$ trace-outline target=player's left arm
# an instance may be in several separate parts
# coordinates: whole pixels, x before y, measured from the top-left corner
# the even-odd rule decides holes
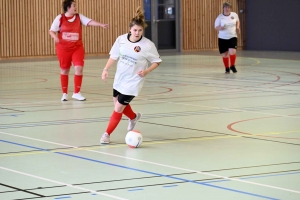
[[[237,20],[236,25],[237,33],[240,34],[240,21],[237,15]]]
[[[159,66],[161,62],[153,62],[150,66],[150,67],[145,70],[140,71],[138,72],[139,76],[144,77]]]
[[[82,24],[86,26],[99,26],[103,28],[108,28],[109,25],[108,24],[104,24],[89,18],[80,13],[79,12],[80,19]]]
[[[99,26],[106,29],[107,28],[109,27],[109,24],[105,24],[98,22],[94,20],[92,20],[86,25],[91,26]]]

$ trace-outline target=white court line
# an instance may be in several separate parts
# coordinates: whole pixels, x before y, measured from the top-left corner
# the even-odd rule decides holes
[[[228,91],[224,90],[217,90],[207,91],[197,92],[181,93],[176,92],[178,93],[171,92],[173,93],[156,94],[142,95],[137,97],[137,98],[147,96],[175,96],[177,97],[179,95],[187,95],[206,94],[221,94],[236,95],[234,94],[230,94],[233,92],[272,92],[288,94],[293,94],[293,95],[297,94],[298,96],[299,91],[297,90],[291,90],[287,91],[272,89],[264,89],[252,87],[253,88],[238,88],[230,89],[230,93],[229,94]],[[247,93],[244,95],[253,94],[251,93]]]
[[[53,180],[41,177],[26,173],[10,169],[3,167],[0,166],[0,169],[12,172],[23,175],[38,179],[43,180],[49,182],[55,183],[61,185],[67,186],[73,188],[84,191],[89,192],[93,194],[97,194],[108,197],[115,199],[122,200],[127,200],[127,199],[111,195],[100,192],[99,192],[92,190],[87,189],[82,187],[80,187],[65,183]]]
[[[70,146],[72,145],[67,145],[59,143],[52,142],[38,139],[28,137],[24,136],[17,135],[3,132],[0,132],[0,134],[2,134],[18,137],[28,139],[36,141],[44,142],[45,143],[54,144],[59,146],[70,147],[74,148],[78,148],[80,147]]]
[[[240,182],[249,184],[254,185],[270,188],[284,191],[289,192],[296,193],[300,194],[300,191],[292,190],[284,188],[274,186],[263,184],[257,183],[239,179],[227,177],[209,173],[204,172],[200,171],[190,170],[192,169],[181,168],[173,166],[148,161],[132,158],[104,152],[92,150],[85,149],[83,148],[82,150],[111,156],[121,158],[135,161],[145,163],[163,167],[179,170],[185,171],[188,172],[192,172],[205,175],[228,180]],[[8,133],[0,132],[0,134],[10,135],[11,136],[20,137],[32,140],[40,141],[45,143],[56,144],[60,144],[58,143],[54,143],[49,141],[43,140],[22,136],[12,134]],[[64,146],[68,146],[73,148],[77,148],[81,149],[82,148],[72,146],[70,145],[63,144]]]
[[[26,105],[37,104],[52,103],[56,103],[58,104],[62,102],[56,101],[41,101],[39,102],[27,102],[13,103],[4,103],[0,104],[0,106],[15,105]]]
[[[229,91],[221,90],[214,90],[210,91],[195,92],[185,93],[173,93],[175,92],[170,93],[160,94],[156,94],[142,95],[136,98],[140,99],[144,96],[173,96],[184,95],[207,94],[223,94],[223,93],[227,94],[228,92]],[[276,89],[267,89],[269,88],[263,89],[263,88],[247,86],[252,88],[239,88],[231,89],[230,92],[247,92],[245,91],[252,92],[284,92],[284,94],[294,94],[300,91],[294,90],[296,91],[283,91]],[[61,102],[55,101],[41,101],[39,102],[29,102],[9,103],[4,103],[0,104],[0,106],[22,105],[32,105],[50,103],[54,103],[58,104],[59,102],[61,105]],[[109,103],[107,102],[101,102],[104,103]],[[69,105],[71,104],[66,104]]]
[[[143,97],[147,97],[164,96],[175,96],[177,97],[179,95],[188,95],[207,94],[227,94],[228,92],[228,91],[220,90],[217,90],[213,91],[205,91],[201,92],[183,93],[175,93],[157,94],[142,95],[137,97],[137,99],[143,99]],[[237,88],[238,89],[233,89],[229,91],[231,92],[284,92],[284,94],[288,94],[297,95],[296,93],[299,91],[281,91],[269,89],[257,89],[253,88],[249,89],[244,89],[246,88],[241,89]],[[28,102],[12,103],[8,103],[0,104],[0,106],[5,106],[20,105],[32,105],[50,103],[61,103],[57,101],[42,101],[40,102]],[[101,102],[104,103],[111,103],[109,102]],[[91,102],[93,103],[93,98]],[[70,104],[65,104],[68,105],[72,105]],[[249,94],[244,94],[247,95]]]
[[[172,104],[188,106],[200,107],[214,109],[225,110],[239,112],[251,113],[258,114],[273,116],[281,117],[296,118],[296,119],[300,118],[300,116],[296,116],[284,115],[269,113],[261,112],[251,111],[239,109],[224,108],[218,107],[205,106],[201,105],[189,104],[173,102],[157,100],[153,100],[140,98],[142,100],[156,102]]]

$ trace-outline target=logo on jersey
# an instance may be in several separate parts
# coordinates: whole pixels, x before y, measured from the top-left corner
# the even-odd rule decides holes
[[[141,51],[141,47],[137,46],[135,47],[134,48],[135,53],[136,52],[140,52]]]
[[[231,19],[234,19],[233,15],[232,17],[231,15]]]

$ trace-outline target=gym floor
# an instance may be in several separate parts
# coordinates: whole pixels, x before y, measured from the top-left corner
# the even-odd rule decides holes
[[[155,71],[148,75],[142,93],[131,102],[133,110],[143,115],[136,127],[143,135],[143,143],[139,148],[133,149],[124,144],[128,121],[125,116],[111,136],[112,143],[108,145],[100,145],[100,137],[104,133],[113,109],[112,88],[115,66],[110,72],[108,82],[104,83],[101,79],[101,72],[109,56],[86,57],[83,82],[81,92],[88,100],[81,102],[72,99],[74,69],[72,68],[69,80],[69,102],[60,102],[61,94],[58,61],[54,59],[17,59],[0,61],[0,200],[46,199],[101,200],[119,199],[140,200],[232,200],[275,199],[300,200],[300,52],[261,52],[240,50],[237,54],[236,66],[238,73],[225,74],[221,57],[217,51],[206,51],[187,53],[161,54],[163,62]]]

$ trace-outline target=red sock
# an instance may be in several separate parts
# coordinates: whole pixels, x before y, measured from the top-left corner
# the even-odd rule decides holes
[[[223,57],[223,61],[225,68],[229,68],[229,58],[227,57]]]
[[[236,58],[236,54],[232,55],[230,55],[230,60],[231,66],[235,65]]]
[[[133,120],[136,116],[136,115],[133,111],[130,105],[129,104],[124,108],[123,113],[123,114],[129,118],[129,119]]]
[[[110,119],[106,132],[110,135],[114,130],[117,126],[119,122],[120,122],[122,117],[122,113],[119,113],[114,111]]]
[[[60,76],[61,84],[62,92],[67,94],[68,92],[68,80],[69,76],[67,75],[61,74]]]
[[[74,93],[76,93],[80,92],[81,87],[82,83],[82,80],[83,76],[81,75],[74,75]]]

